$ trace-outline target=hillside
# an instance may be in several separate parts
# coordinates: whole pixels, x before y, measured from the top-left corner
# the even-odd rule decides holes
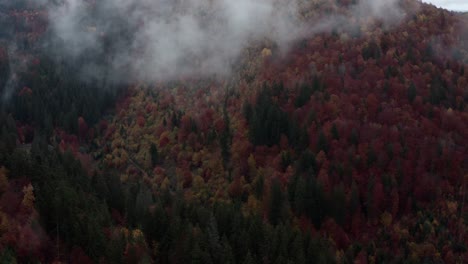
[[[316,30],[302,34],[284,48],[269,39],[255,40],[243,49],[229,74],[216,73],[212,76],[192,76],[192,63],[204,65],[196,52],[183,75],[169,81],[144,78],[122,82],[113,75],[142,69],[130,64],[112,68],[113,49],[120,50],[118,41],[101,54],[55,57],[46,51],[58,43],[50,35],[45,7],[24,0],[1,14],[17,21],[0,35],[0,83],[3,87],[0,120],[0,256],[1,262],[131,263],[468,263],[468,196],[468,111],[468,19],[465,15],[440,9],[415,1],[398,1],[405,15],[398,23],[380,15],[374,18],[357,17],[353,1],[324,1],[302,2],[300,20]],[[109,69],[102,78],[83,79],[81,74],[90,64]],[[325,14],[333,14],[340,23],[323,23]],[[111,39],[122,32],[105,32],[102,40]]]

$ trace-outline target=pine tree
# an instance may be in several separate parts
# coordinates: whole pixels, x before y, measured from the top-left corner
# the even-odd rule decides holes
[[[416,88],[413,82],[412,82],[409,87],[408,90],[407,94],[409,102],[412,103],[414,100],[416,96]]]
[[[151,163],[153,168],[159,164],[159,155],[158,150],[155,144],[153,142],[150,147]]]
[[[339,135],[338,130],[335,123],[332,125],[331,132],[332,138],[336,140],[339,140]]]
[[[270,205],[269,218],[271,224],[276,225],[281,221],[281,217],[283,206],[283,196],[279,180],[275,179],[274,179],[272,183],[271,192]]]
[[[254,264],[255,262],[250,252],[251,251],[249,251],[246,256],[243,262],[243,264]]]
[[[227,97],[223,108],[223,118],[225,125],[220,138],[221,152],[222,155],[224,168],[226,168],[228,162],[230,158],[230,150],[231,142],[230,119],[227,110]]]
[[[322,150],[326,153],[327,153],[329,148],[328,141],[323,131],[320,131],[318,138],[317,144],[318,152],[321,150]]]

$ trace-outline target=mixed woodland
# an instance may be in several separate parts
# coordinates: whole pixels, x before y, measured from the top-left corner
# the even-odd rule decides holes
[[[46,10],[32,1],[17,0],[0,9],[0,90],[6,99],[0,100],[0,263],[352,263],[468,263],[468,17],[413,0],[401,1],[408,15],[398,27],[385,29],[379,20],[352,19],[351,30],[332,29],[298,41],[283,55],[274,44],[267,42],[255,43],[245,49],[231,76],[223,78],[184,77],[168,82],[115,82],[106,77],[84,81],[79,70],[85,60],[100,60],[104,58],[51,56],[44,41],[50,41]],[[334,10],[345,10],[352,1],[320,0],[303,3],[303,17],[313,18]]]

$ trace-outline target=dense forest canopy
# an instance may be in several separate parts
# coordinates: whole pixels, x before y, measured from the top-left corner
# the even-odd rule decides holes
[[[468,111],[468,16],[412,0],[374,1],[361,0],[271,1],[106,1],[58,1],[0,1],[0,263],[424,263],[468,263]]]

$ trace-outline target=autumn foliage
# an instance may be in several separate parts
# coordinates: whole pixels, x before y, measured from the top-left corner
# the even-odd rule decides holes
[[[135,263],[153,260],[164,263],[207,262],[232,263],[286,263],[287,258],[295,263],[336,262],[346,263],[425,262],[468,263],[468,194],[468,117],[467,110],[468,60],[467,17],[409,0],[400,2],[408,15],[396,28],[384,29],[379,21],[350,20],[351,26],[360,32],[335,29],[301,39],[284,55],[272,47],[254,46],[241,58],[232,80],[220,78],[205,80],[183,78],[170,83],[136,84],[128,88],[115,104],[112,114],[94,122],[82,115],[70,115],[70,129],[54,127],[49,136],[49,145],[60,153],[58,161],[72,165],[60,167],[56,171],[65,170],[71,183],[80,186],[76,191],[64,192],[64,197],[73,200],[72,194],[86,202],[89,196],[98,209],[77,207],[76,211],[62,210],[68,216],[75,212],[80,220],[95,224],[96,228],[86,232],[99,234],[94,248],[86,248],[85,238],[74,239],[74,235],[63,236],[52,231],[52,220],[45,217],[49,234],[35,224],[39,217],[35,192],[42,190],[26,177],[11,179],[6,168],[0,168],[0,247],[15,251],[21,261],[35,258],[47,260],[72,258],[82,263],[110,260]],[[13,126],[19,143],[29,143],[36,134],[32,132],[34,124],[13,121],[5,130]],[[352,1],[325,1],[321,10],[304,5],[304,20],[316,12],[335,9],[345,13]],[[43,248],[65,241],[69,243],[63,254],[57,256]],[[35,96],[35,88],[23,87],[18,94],[24,102]],[[98,220],[88,219],[82,212],[105,211]],[[66,157],[74,158],[85,173],[71,174],[76,165]],[[10,154],[8,163],[13,169],[18,155]],[[42,163],[31,146],[33,162]],[[13,152],[7,143],[1,148]],[[0,60],[7,53],[0,49]],[[11,135],[4,131],[5,142]],[[54,178],[54,183],[66,184]]]

